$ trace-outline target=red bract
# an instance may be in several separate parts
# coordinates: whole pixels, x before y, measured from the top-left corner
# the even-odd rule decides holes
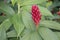
[[[56,13],[59,15],[60,17],[60,11]]]
[[[37,5],[33,5],[32,8],[32,18],[36,26],[38,26],[39,23],[41,19],[41,14]]]

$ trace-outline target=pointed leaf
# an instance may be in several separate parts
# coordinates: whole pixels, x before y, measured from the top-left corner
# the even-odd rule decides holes
[[[17,33],[17,36],[19,36],[24,29],[24,26],[22,20],[21,14],[15,14],[12,18],[12,22]]]
[[[2,2],[0,2],[0,10],[5,13],[8,17],[12,16],[15,12],[14,11],[11,7],[6,4]]]
[[[5,27],[1,27],[0,25],[0,40],[7,40],[6,32],[4,28]]]
[[[50,29],[42,27],[40,27],[39,30],[40,35],[41,35],[44,40],[59,40],[56,34],[51,31]]]
[[[60,30],[60,24],[54,21],[50,21],[46,20],[45,21],[41,21],[40,25],[46,27],[53,29]]]
[[[35,32],[31,34],[31,40],[42,40],[41,36],[36,32]]]
[[[60,32],[53,32],[58,36],[59,40],[60,40]]]
[[[41,14],[44,16],[48,16],[53,17],[52,13],[46,8],[41,6],[39,6]]]
[[[48,0],[23,0],[23,3],[21,4],[22,6],[27,5],[39,4],[43,3],[44,2]]]
[[[6,19],[6,20],[2,22],[0,26],[5,28],[6,31],[9,29],[12,24],[9,19]]]
[[[30,40],[31,36],[30,35],[32,34],[29,33],[25,33],[27,34],[23,36],[20,40]]]
[[[7,33],[8,38],[13,37],[17,37],[17,32],[16,34],[15,30],[13,30]]]
[[[42,39],[37,32],[29,32],[31,33],[27,33],[20,39],[23,40],[42,40]]]
[[[35,30],[35,25],[32,19],[32,17],[30,13],[26,11],[23,11],[22,18],[23,22],[27,29],[28,28],[32,28],[29,30]]]
[[[8,18],[4,16],[0,16],[0,23],[4,21],[4,20]]]
[[[18,0],[11,0],[13,7],[17,1]]]

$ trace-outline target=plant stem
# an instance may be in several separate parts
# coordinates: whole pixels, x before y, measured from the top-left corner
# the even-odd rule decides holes
[[[18,14],[20,14],[20,3],[18,3]]]

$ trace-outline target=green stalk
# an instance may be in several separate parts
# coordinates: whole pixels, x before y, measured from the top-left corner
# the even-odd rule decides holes
[[[18,3],[18,14],[20,14],[20,3]]]
[[[17,4],[18,6],[18,14],[20,14],[20,2],[19,0]],[[18,40],[19,35],[18,33],[17,38]]]

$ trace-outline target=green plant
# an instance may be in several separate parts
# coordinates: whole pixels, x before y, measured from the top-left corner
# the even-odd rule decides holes
[[[59,30],[60,30],[60,26],[59,28],[60,24],[58,22],[52,21],[53,16],[54,17],[48,9],[43,6],[41,6],[42,3],[48,0],[11,0],[12,4],[8,3],[9,2],[5,3],[2,1],[0,1],[0,11],[5,14],[4,16],[0,16],[0,17],[2,21],[0,23],[0,39],[3,40],[59,40],[59,39],[55,33],[54,34],[53,30],[50,29]],[[36,25],[35,25],[33,20],[32,19],[31,11],[32,5],[36,5],[34,4],[38,5],[39,10],[41,13],[42,14],[41,19],[39,24],[38,29],[36,29]],[[15,11],[14,6],[16,8],[17,8]],[[5,16],[6,18],[7,19],[4,18]],[[18,7],[16,7],[16,6],[17,6]]]

